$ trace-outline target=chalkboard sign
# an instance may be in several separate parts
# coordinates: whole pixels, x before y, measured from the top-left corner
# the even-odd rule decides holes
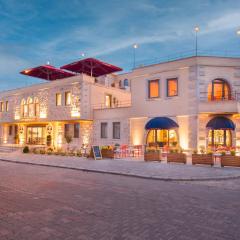
[[[92,146],[93,153],[94,157],[95,160],[99,160],[103,158],[102,157],[101,151],[99,146]]]

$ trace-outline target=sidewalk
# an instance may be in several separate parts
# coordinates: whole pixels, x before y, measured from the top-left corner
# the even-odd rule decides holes
[[[116,159],[112,160],[108,159],[101,160],[97,160],[75,157],[58,156],[52,155],[51,156],[47,155],[23,154],[19,152],[8,154],[0,153],[0,160],[3,161],[14,162],[26,164],[31,164],[45,166],[55,167],[78,170],[93,172],[104,173],[127,176],[168,181],[186,181],[209,180],[222,180],[227,179],[240,178],[240,169],[234,168],[219,168],[204,166],[196,166],[177,164],[170,164],[155,162],[146,162],[139,160],[131,159],[133,160]]]

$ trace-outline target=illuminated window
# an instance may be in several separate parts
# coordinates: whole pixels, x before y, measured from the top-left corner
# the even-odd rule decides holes
[[[62,104],[62,95],[59,93],[57,93],[56,96],[56,106],[61,106]]]
[[[232,139],[231,130],[227,129],[221,129],[217,130],[209,130],[208,135],[208,145],[211,146],[217,146],[215,147],[222,146],[226,146],[228,147],[232,145]]]
[[[65,92],[65,105],[67,106],[71,105],[71,92]]]
[[[112,96],[110,95],[105,95],[105,107],[110,108],[112,105]]]
[[[10,111],[9,110],[9,103],[10,102],[6,101],[5,106],[6,112]]]
[[[120,139],[120,122],[113,122],[113,139]]]
[[[232,98],[232,97],[229,84],[224,80],[220,79],[215,79],[209,84],[208,89],[208,100],[211,101],[227,100],[231,100]]]
[[[32,98],[30,96],[27,101],[28,109],[28,116],[31,117],[35,116],[35,105]]]
[[[35,116],[39,116],[40,112],[40,107],[38,98],[34,98],[35,110]]]
[[[75,123],[74,126],[74,138],[79,138],[80,124],[79,123]]]
[[[151,80],[149,81],[148,82],[148,97],[151,98],[159,98],[160,96],[159,80]]]
[[[156,144],[160,146],[161,147],[166,146],[164,145],[171,146],[176,146],[178,141],[177,135],[175,130],[173,129],[168,130],[162,129],[153,129],[155,130],[150,130],[148,133],[146,142],[151,145],[152,144]]]
[[[2,102],[0,102],[0,112],[3,112],[4,110],[4,103]]]
[[[172,79],[167,79],[167,96],[170,97],[177,96],[178,94],[178,79],[176,78]]]
[[[107,138],[107,123],[106,122],[102,122],[101,125],[101,138]]]

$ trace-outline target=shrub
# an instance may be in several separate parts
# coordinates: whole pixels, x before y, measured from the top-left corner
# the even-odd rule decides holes
[[[29,147],[27,146],[26,145],[23,149],[23,153],[29,153]]]
[[[230,151],[231,156],[235,156],[236,154],[237,153],[233,150]]]
[[[198,153],[197,149],[194,149],[193,152],[193,154],[197,154]]]
[[[226,154],[225,150],[224,152],[223,150],[221,153],[222,156],[225,156]]]
[[[40,149],[40,154],[45,154],[46,153],[45,149]]]
[[[39,154],[39,150],[37,148],[33,148],[32,152],[35,154]]]

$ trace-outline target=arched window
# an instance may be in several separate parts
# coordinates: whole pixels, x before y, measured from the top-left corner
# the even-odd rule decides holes
[[[209,130],[208,135],[208,145],[211,146],[219,147],[220,146],[224,146],[228,147],[232,146],[232,134],[230,129],[219,129],[215,130]]]
[[[168,130],[162,129],[154,129],[149,131],[147,135],[147,141],[146,141],[148,145],[154,145],[156,144],[162,147],[166,145],[167,146],[176,146],[178,141],[176,131],[173,129]]]
[[[25,117],[28,115],[28,107],[27,103],[25,99],[22,99],[21,104],[21,114],[24,118]]]
[[[21,100],[21,116],[24,117],[34,117],[39,116],[40,109],[39,106],[39,99],[35,97],[36,98],[29,97],[28,96],[27,101],[24,99]]]
[[[36,96],[34,99],[35,109],[35,116],[39,116],[40,110],[39,104],[39,100]]]
[[[211,101],[232,100],[232,96],[229,84],[225,80],[221,79],[215,79],[209,84],[208,89],[208,100]]]

